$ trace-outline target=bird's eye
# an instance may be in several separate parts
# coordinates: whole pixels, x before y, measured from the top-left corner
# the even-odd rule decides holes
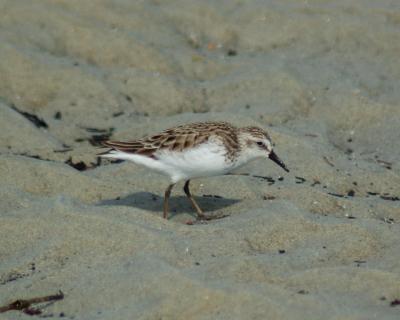
[[[264,146],[264,143],[262,141],[258,141],[255,143],[259,146]]]

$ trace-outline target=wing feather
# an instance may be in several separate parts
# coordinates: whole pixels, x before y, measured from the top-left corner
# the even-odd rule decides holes
[[[126,153],[139,154],[154,158],[155,157],[154,153],[158,150],[182,151],[184,149],[197,146],[208,141],[211,135],[215,135],[225,139],[230,145],[234,145],[238,144],[235,132],[235,128],[229,124],[224,122],[206,122],[202,123],[196,123],[178,126],[178,127],[168,129],[160,133],[133,141],[114,141],[110,140],[102,141],[102,145],[112,149],[102,153],[103,155],[113,150],[121,151]]]

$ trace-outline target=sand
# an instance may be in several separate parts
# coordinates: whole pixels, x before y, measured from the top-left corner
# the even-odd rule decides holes
[[[63,300],[40,305],[42,315],[50,318],[91,319],[400,319],[400,276],[400,4],[396,1],[200,1],[45,1],[0,1],[0,304],[63,292]],[[102,138],[133,139],[178,124],[207,120],[226,120],[238,125],[259,125],[270,132],[277,153],[292,171],[287,174],[268,159],[252,162],[233,175],[194,180],[191,191],[208,215],[230,215],[206,224],[185,225],[196,214],[178,184],[171,199],[171,219],[162,219],[162,196],[169,180],[132,163],[97,162],[95,141]],[[31,319],[20,310],[0,313],[0,319]]]

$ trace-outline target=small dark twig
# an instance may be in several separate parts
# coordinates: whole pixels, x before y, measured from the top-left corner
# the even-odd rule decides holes
[[[19,299],[7,305],[0,307],[0,313],[2,313],[13,310],[17,310],[25,312],[27,314],[39,314],[40,310],[32,308],[31,307],[32,304],[37,304],[45,302],[49,302],[54,301],[61,300],[65,297],[62,291],[60,291],[57,294],[40,297],[33,298],[25,300],[23,299]]]
[[[48,124],[42,119],[35,115],[25,111],[19,110],[13,103],[11,106],[12,109],[20,114],[33,123],[37,128],[42,128],[40,127],[47,128],[48,128]]]
[[[324,156],[323,159],[329,166],[334,167],[336,166],[327,158],[329,157]]]
[[[296,183],[297,184],[301,184],[307,181],[306,180],[306,179],[302,177],[296,176],[295,175]]]
[[[396,196],[380,195],[380,198],[384,200],[395,201],[400,201],[400,198]]]
[[[390,306],[393,307],[400,305],[400,299],[393,299],[395,300],[391,301]]]
[[[69,148],[61,149],[53,150],[54,153],[65,153],[73,150],[73,148],[71,147],[67,147]]]
[[[328,192],[329,195],[341,198],[346,197],[344,195],[335,193]]]
[[[210,198],[216,198],[221,199],[222,197],[223,196],[208,194],[203,194],[203,197]]]

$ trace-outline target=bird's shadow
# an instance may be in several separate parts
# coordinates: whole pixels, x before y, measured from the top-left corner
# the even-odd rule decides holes
[[[100,201],[97,205],[104,206],[126,206],[138,208],[149,211],[158,212],[163,212],[163,197],[149,192],[137,192],[123,197],[118,197],[114,199],[108,199]],[[201,196],[194,196],[196,201],[205,214],[225,208],[241,201],[240,199],[232,199],[226,198],[216,195],[205,195]],[[169,200],[169,208],[170,216],[183,213],[188,213],[196,216],[196,211],[192,206],[189,199],[186,196],[182,195],[180,196],[171,196]]]

